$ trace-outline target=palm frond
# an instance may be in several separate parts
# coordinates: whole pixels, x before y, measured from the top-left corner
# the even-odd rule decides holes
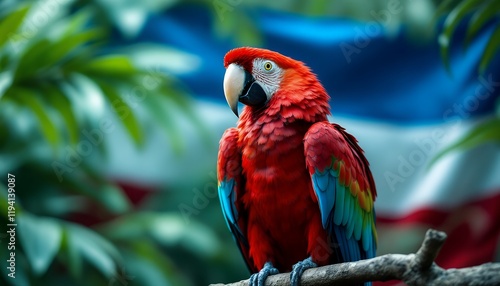
[[[444,25],[438,39],[441,55],[447,70],[451,72],[449,64],[449,58],[450,46],[454,33],[461,22],[468,18],[468,26],[464,46],[468,47],[471,42],[482,30],[487,25],[492,21],[499,18],[500,14],[500,5],[498,1],[494,0],[463,0],[459,1],[453,0],[448,0],[441,3],[436,12],[435,17],[436,21],[444,14]],[[498,30],[495,30],[489,37],[489,42],[485,49],[478,68],[478,72],[483,74],[491,61],[498,51]],[[500,27],[500,20],[495,23],[495,27]]]

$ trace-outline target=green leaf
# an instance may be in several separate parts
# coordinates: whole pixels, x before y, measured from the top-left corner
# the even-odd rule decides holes
[[[484,50],[479,66],[479,74],[483,74],[493,58],[500,47],[500,25],[498,25],[491,36]]]
[[[441,2],[436,9],[436,10],[433,17],[433,23],[438,20],[439,17],[446,13],[453,8],[456,4],[456,3],[460,1],[461,0],[443,0],[445,1],[441,1]]]
[[[52,219],[46,218],[40,218],[24,212],[22,215],[18,215],[18,230],[20,241],[25,252],[28,260],[33,270],[36,275],[41,275],[45,273],[52,262],[55,256],[58,252],[60,248],[62,235],[62,230],[58,222]]]
[[[98,83],[104,94],[108,99],[109,102],[115,113],[122,123],[132,138],[135,144],[142,146],[144,142],[144,137],[142,132],[141,127],[135,116],[133,111],[128,104],[127,104],[113,87],[101,81],[98,82]]]
[[[101,43],[92,42],[86,44],[84,48],[78,50],[77,56],[70,57],[65,61],[61,67],[62,70],[65,75],[70,74],[74,72],[83,73],[86,65],[93,60],[100,51],[101,47]]]
[[[59,145],[60,139],[59,134],[57,129],[54,125],[46,112],[44,107],[40,99],[38,94],[33,91],[26,89],[16,88],[11,97],[26,108],[30,109],[37,118],[43,135],[53,148],[55,151]]]
[[[12,74],[10,71],[6,71],[4,72],[0,72],[0,99],[1,101],[2,97],[7,89],[11,86],[12,80]]]
[[[102,37],[103,33],[101,29],[93,29],[60,38],[57,42],[53,43],[44,58],[43,66],[51,66],[55,65],[65,57],[67,56],[77,48],[91,41],[97,40]]]
[[[134,66],[138,69],[140,73],[136,78],[143,87],[149,90],[153,89],[161,83],[167,77],[165,73],[180,74],[189,73],[198,69],[200,65],[200,59],[196,56],[187,52],[163,45],[150,43],[141,43],[139,44],[134,44],[120,49],[131,61]]]
[[[0,22],[0,47],[4,45],[11,35],[16,32],[23,21],[26,14],[29,10],[29,7],[24,7],[14,12],[13,12]]]
[[[44,89],[44,95],[53,108],[54,108],[58,111],[66,125],[66,129],[68,132],[70,144],[74,146],[78,143],[79,135],[79,128],[78,123],[74,114],[72,105],[68,98],[56,87],[51,86],[47,86]]]
[[[500,1],[494,0],[485,3],[477,10],[471,18],[468,25],[465,42],[465,46],[468,47],[472,40],[483,26],[489,21],[496,17],[498,15],[500,8]]]
[[[50,48],[51,44],[49,40],[42,38],[35,42],[30,45],[23,54],[20,59],[15,72],[14,77],[14,81],[18,82],[33,75],[38,71],[40,66],[42,66],[44,60],[44,56]]]
[[[444,25],[443,30],[438,39],[440,46],[441,55],[444,62],[447,70],[450,71],[449,60],[449,54],[450,43],[454,32],[456,28],[460,22],[466,15],[474,10],[478,4],[480,4],[481,0],[463,0],[457,7],[452,10],[446,18]]]
[[[78,248],[74,247],[74,243],[70,242],[70,238],[71,236],[67,227],[63,227],[63,233],[61,246],[62,258],[66,258],[65,263],[69,269],[71,275],[80,280],[82,273],[83,258]]]
[[[105,276],[109,279],[115,275],[117,269],[115,261],[121,259],[118,250],[110,243],[102,237],[93,231],[89,229],[75,224],[67,223],[65,227],[67,234],[67,245],[69,253],[72,253],[73,260],[78,261],[79,257],[83,258],[91,264]]]
[[[495,142],[500,144],[500,118],[495,118],[481,124],[468,133],[468,134],[461,139],[446,148],[440,152],[433,158],[429,164],[431,166],[445,155],[455,151],[473,148],[485,143],[491,142]]]
[[[126,56],[118,55],[111,55],[109,56],[103,56],[90,61],[87,65],[82,68],[82,71],[96,76],[103,75],[111,76],[113,77],[128,76],[137,74],[137,70]]]
[[[26,51],[19,62],[16,72],[15,78],[23,79],[35,75],[39,71],[45,68],[49,68],[53,69],[62,64],[62,60],[67,57],[79,47],[101,38],[103,34],[101,29],[93,29],[59,38],[58,41],[52,42],[45,38],[43,38],[31,45]],[[79,58],[86,55],[82,50],[75,57]],[[52,70],[50,75],[54,78],[54,71]],[[92,48],[85,48],[92,50]]]
[[[0,73],[2,73],[4,71],[9,69],[11,61],[12,61],[13,57],[8,53],[1,54],[0,52]],[[4,91],[0,89],[0,94],[4,93],[2,92]],[[9,70],[10,77],[12,77],[12,76]]]
[[[92,13],[91,9],[87,8],[81,8],[69,19],[69,23],[66,28],[65,32],[63,36],[64,37],[78,33],[81,29],[85,27],[85,26],[93,16]]]

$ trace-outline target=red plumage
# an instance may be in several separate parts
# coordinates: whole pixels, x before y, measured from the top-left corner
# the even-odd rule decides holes
[[[282,272],[291,270],[294,264],[310,256],[318,265],[339,262],[339,250],[332,246],[332,233],[322,225],[321,213],[310,176],[318,169],[323,170],[328,167],[338,170],[341,183],[348,186],[355,181],[363,193],[369,190],[372,200],[376,195],[375,187],[368,169],[368,164],[354,138],[337,125],[333,125],[326,122],[329,112],[329,96],[311,71],[303,63],[271,51],[252,48],[241,48],[228,52],[224,60],[225,68],[234,62],[248,71],[252,71],[254,60],[258,58],[274,61],[283,71],[279,88],[266,103],[264,107],[258,108],[245,105],[236,128],[228,129],[221,139],[218,162],[218,182],[226,182],[231,179],[235,179],[234,202],[237,230],[232,229],[233,233],[241,231],[241,234],[235,234],[241,250],[252,272],[258,272],[266,262],[270,262]],[[326,130],[333,134],[333,140],[321,144],[305,143],[312,148],[305,151],[304,140],[315,137],[309,140],[320,140]],[[332,162],[332,155],[339,159]],[[318,123],[325,124],[325,130]]]

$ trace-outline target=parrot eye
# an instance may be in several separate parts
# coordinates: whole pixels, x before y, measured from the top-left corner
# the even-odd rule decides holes
[[[269,61],[268,61],[264,63],[264,68],[266,71],[270,71],[273,67],[273,64]]]

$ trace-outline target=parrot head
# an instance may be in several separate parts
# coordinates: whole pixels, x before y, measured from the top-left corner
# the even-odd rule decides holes
[[[226,70],[223,83],[224,92],[228,105],[238,117],[238,102],[245,104],[251,110],[266,110],[274,113],[283,112],[287,107],[295,119],[306,119],[318,116],[325,117],[329,112],[329,96],[314,74],[303,63],[270,50],[247,47],[230,50],[223,59]],[[299,113],[298,109],[302,109]]]

